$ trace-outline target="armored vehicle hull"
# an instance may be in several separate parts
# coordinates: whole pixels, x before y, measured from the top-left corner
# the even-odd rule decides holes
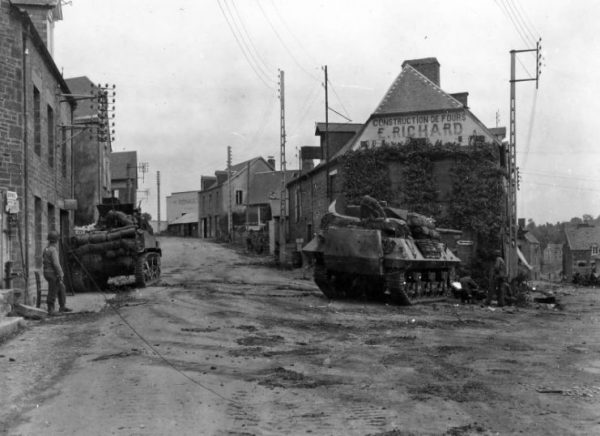
[[[94,228],[77,235],[70,240],[67,256],[67,270],[73,290],[79,292],[101,289],[105,288],[110,277],[133,275],[137,286],[142,287],[155,283],[160,277],[162,252],[158,241],[149,225],[130,204],[112,204],[111,206],[99,205],[100,217]]]
[[[331,299],[345,298],[383,300],[405,305],[417,302],[444,299],[450,291],[449,282],[451,270],[460,264],[460,260],[441,242],[432,222],[425,217],[390,208],[382,208],[374,215],[364,206],[360,217],[336,213],[334,204],[323,219],[320,232],[303,250],[314,259],[314,280],[324,294]],[[375,200],[367,198],[366,203],[372,204]]]

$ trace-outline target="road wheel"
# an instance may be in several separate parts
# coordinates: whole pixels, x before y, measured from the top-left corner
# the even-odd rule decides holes
[[[315,282],[324,295],[331,299],[336,299],[343,298],[344,294],[340,291],[339,286],[336,285],[336,280],[332,273],[326,269],[324,265],[315,265],[314,274],[314,278]]]
[[[139,287],[143,287],[150,286],[158,281],[161,273],[160,258],[159,253],[144,253],[138,257],[137,262],[136,260],[135,275],[136,285]]]

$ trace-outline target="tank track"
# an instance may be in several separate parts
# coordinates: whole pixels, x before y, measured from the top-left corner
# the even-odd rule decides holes
[[[135,268],[135,282],[138,287],[144,287],[153,285],[159,280],[161,272],[161,259],[159,254],[154,252],[150,252],[148,253],[144,253],[137,258]]]

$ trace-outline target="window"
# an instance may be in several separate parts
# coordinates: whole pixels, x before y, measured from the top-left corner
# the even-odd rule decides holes
[[[301,207],[301,192],[299,186],[295,191],[295,218],[296,222],[300,222],[301,212],[302,214]]]
[[[599,252],[599,248],[597,244],[592,244],[591,247],[591,254],[593,255],[597,255]]]
[[[54,116],[54,112],[51,106],[47,106],[47,125],[48,159],[48,163],[49,167],[54,167],[55,153],[55,135]]]
[[[47,210],[48,214],[47,218],[48,222],[48,231],[52,230],[57,231],[56,224],[56,217],[55,208],[53,204],[49,203],[47,205]]]
[[[41,98],[39,90],[34,86],[33,91],[33,101],[34,131],[34,150],[37,155],[41,155]]]
[[[237,189],[235,195],[236,205],[242,205],[243,203],[243,191]]]
[[[67,175],[67,129],[64,125],[61,129],[60,147],[61,149],[61,162],[62,176],[64,179]]]
[[[34,238],[35,248],[35,264],[38,268],[42,266],[42,200],[38,197],[34,197]]]

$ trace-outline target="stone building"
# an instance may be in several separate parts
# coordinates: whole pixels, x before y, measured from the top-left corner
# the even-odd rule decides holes
[[[506,164],[501,141],[503,129],[491,131],[469,109],[467,92],[447,93],[440,86],[440,66],[435,57],[405,61],[400,72],[379,104],[364,124],[330,124],[328,130],[322,123],[318,124],[316,133],[320,138],[320,146],[323,150],[321,162],[313,169],[306,171],[288,184],[290,215],[290,240],[302,239],[305,243],[311,239],[333,198],[353,196],[348,190],[349,183],[369,185],[375,176],[385,178],[387,185],[371,194],[375,197],[392,201],[398,206],[438,218],[448,216],[453,205],[455,176],[460,161],[479,147],[488,146],[490,166],[497,169]],[[428,168],[416,168],[428,174],[421,186],[412,186],[409,172],[415,162],[389,159],[367,176],[367,180],[358,180],[355,175],[345,174],[344,159],[350,154],[361,151],[378,150],[406,150],[418,147]],[[464,227],[462,236],[454,234],[456,244],[452,247],[459,256],[471,258],[478,245],[470,228]],[[498,223],[505,200],[502,182],[499,178],[496,200]],[[426,205],[415,200],[414,190],[428,188],[431,197]]]
[[[229,193],[231,192],[232,226],[246,225],[246,211],[248,204],[248,192],[255,174],[274,170],[275,161],[270,159],[268,161],[261,157],[254,158],[231,166],[231,177],[229,181],[228,171],[216,171],[214,177],[203,177],[202,188],[199,193],[198,204],[198,217],[199,223],[198,227],[199,237],[204,238],[223,238],[228,234],[228,219],[230,199]]]
[[[566,242],[563,247],[563,273],[565,279],[571,281],[575,274],[587,277],[591,274],[593,270],[599,271],[597,263],[600,256],[600,227],[586,224],[573,225],[566,225],[564,229],[565,237]]]
[[[137,151],[126,151],[124,152],[112,152],[110,155],[110,163],[111,185],[112,197],[117,198],[122,203],[129,203],[137,205],[138,173]]]
[[[0,103],[0,177],[1,205],[0,262],[4,267],[8,262],[19,275],[11,284],[3,280],[4,286],[23,287],[26,291],[23,299],[27,302],[35,286],[34,273],[42,267],[42,252],[48,231],[57,229],[63,238],[68,237],[73,221],[73,203],[71,122],[76,102],[68,96],[70,91],[52,57],[54,22],[63,18],[59,0],[26,0],[16,1],[0,0]],[[4,268],[0,268],[1,279],[6,280]]]
[[[96,222],[99,216],[96,205],[101,204],[103,199],[111,196],[111,184],[110,157],[112,150],[110,135],[100,135],[98,129],[105,121],[100,119],[97,107],[98,103],[90,98],[96,92],[93,83],[87,76],[65,79],[75,99],[79,102],[74,113],[73,156],[74,178],[77,182],[74,187],[74,195],[77,202],[77,208],[74,219],[76,226],[84,226]]]

